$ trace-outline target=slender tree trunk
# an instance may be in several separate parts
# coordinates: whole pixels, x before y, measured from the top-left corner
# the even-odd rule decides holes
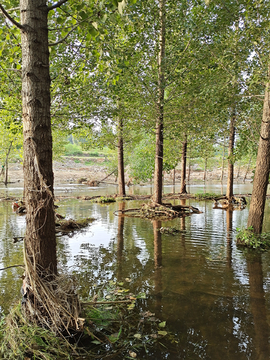
[[[182,151],[181,168],[181,179],[180,192],[181,194],[185,194],[187,193],[186,188],[186,168],[187,150],[187,136],[185,133],[184,138],[184,139],[182,147]]]
[[[187,180],[188,184],[190,183],[191,169],[191,152],[189,147],[189,155],[188,170],[188,175]]]
[[[118,124],[118,192],[120,196],[124,196],[126,195],[125,188],[125,183],[124,164],[124,157],[123,138],[123,120],[120,118],[119,117]]]
[[[4,166],[5,170],[5,174],[4,185],[7,186],[8,182],[8,164],[9,156],[12,146],[12,141],[11,141],[8,151],[6,155],[5,164]]]
[[[48,39],[47,12],[46,0],[20,0],[21,23],[23,27],[21,31],[22,53],[22,93],[24,148],[24,191],[27,215],[26,220],[25,247],[26,255],[32,263],[36,272],[39,273],[44,269],[57,274],[55,226],[53,202],[54,197],[53,186],[52,155],[52,143],[50,109],[50,85]]]
[[[224,166],[225,150],[225,137],[224,135],[223,147],[222,162],[222,166],[221,177],[220,179],[222,184],[223,181],[224,173]]]
[[[249,160],[249,161],[245,174],[243,179],[243,183],[245,183],[246,178],[249,171],[251,162],[252,160],[252,155]]]
[[[174,171],[172,172],[173,180],[173,193],[175,193],[175,168],[171,171]]]
[[[238,167],[236,179],[238,180],[240,176],[241,163],[240,165],[240,162]]]
[[[160,25],[159,40],[158,70],[158,94],[157,109],[156,132],[156,139],[155,162],[154,181],[153,202],[160,204],[162,203],[162,184],[163,162],[163,138],[164,116],[164,96],[165,80],[164,71],[165,49],[165,0],[159,0],[159,21]]]
[[[228,152],[228,171],[227,186],[226,195],[229,201],[230,201],[233,196],[233,189],[234,169],[234,151],[235,131],[235,111],[233,111],[233,112],[230,123],[229,143]]]
[[[205,158],[204,169],[204,173],[203,180],[205,183],[206,179],[207,165],[207,158]]]
[[[270,83],[267,83],[265,94],[263,112],[257,156],[255,174],[254,178],[252,195],[251,200],[247,226],[252,227],[255,233],[261,233],[262,229],[266,196],[269,178],[270,160],[270,88],[269,90]],[[268,71],[268,76],[270,76],[270,65]]]

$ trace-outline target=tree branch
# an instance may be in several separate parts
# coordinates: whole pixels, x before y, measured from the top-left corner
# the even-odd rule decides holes
[[[65,37],[54,43],[49,43],[48,46],[55,46],[65,41],[67,38],[73,31],[74,30],[81,24],[79,23],[77,24],[69,31]]]
[[[24,30],[24,26],[22,25],[11,17],[6,11],[0,3],[0,9],[6,18],[11,21],[11,23],[17,27],[22,30],[23,28]]]
[[[68,1],[69,0],[60,0],[60,1],[51,6],[47,7],[47,11],[49,11],[59,7],[64,4],[64,3]]]

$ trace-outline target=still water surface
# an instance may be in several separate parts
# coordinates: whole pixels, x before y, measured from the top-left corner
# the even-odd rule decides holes
[[[63,199],[57,203],[59,207],[58,212],[68,218],[93,217],[97,220],[85,230],[70,237],[66,236],[58,239],[58,258],[63,270],[78,273],[80,295],[85,298],[93,295],[93,284],[110,280],[125,281],[126,277],[132,280],[127,286],[135,293],[145,292],[147,296],[146,300],[142,300],[137,304],[144,310],[151,310],[160,320],[168,322],[166,328],[174,342],[165,343],[167,347],[157,345],[144,359],[269,359],[270,281],[270,252],[256,255],[238,248],[235,243],[236,228],[247,226],[248,208],[231,212],[213,208],[212,202],[200,202],[188,199],[186,203],[199,208],[204,213],[164,222],[117,216],[113,213],[120,208],[129,208],[138,207],[141,202],[133,201],[105,205],[93,204],[88,201],[73,199]],[[0,268],[22,263],[22,243],[13,244],[12,237],[24,236],[25,218],[12,213],[11,203],[0,202]],[[0,304],[2,312],[7,313],[12,302],[19,297],[22,269],[14,268],[0,272]],[[71,185],[56,188],[56,195],[90,195],[115,193],[116,187],[94,188],[90,189],[83,186]],[[223,192],[219,185],[197,186],[190,187],[189,192]],[[157,230],[161,227],[174,227],[182,231],[174,235],[160,234]],[[238,184],[235,189],[235,193],[251,193],[251,184],[243,185]],[[270,203],[266,204],[266,218],[264,231],[270,231],[269,217],[270,213]],[[22,188],[0,189],[11,195],[21,195]],[[131,189],[136,193],[150,193],[149,186]],[[169,186],[164,192],[172,192]]]

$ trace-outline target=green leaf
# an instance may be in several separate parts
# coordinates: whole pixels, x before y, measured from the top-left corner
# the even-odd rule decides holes
[[[162,321],[164,322],[159,323],[159,327],[162,328],[164,328],[166,325],[166,321]]]
[[[158,331],[158,334],[163,336],[167,335],[167,332],[165,331]]]

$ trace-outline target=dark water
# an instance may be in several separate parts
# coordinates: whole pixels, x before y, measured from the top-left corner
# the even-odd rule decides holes
[[[169,333],[168,339],[149,352],[145,359],[269,359],[270,350],[269,345],[270,291],[270,253],[254,254],[236,247],[235,240],[236,228],[245,227],[247,222],[248,208],[231,212],[214,209],[212,202],[199,202],[192,200],[185,202],[201,209],[203,213],[167,222],[153,221],[115,216],[113,212],[121,208],[137,207],[140,202],[133,201],[103,205],[93,204],[88,201],[66,199],[59,202],[58,212],[69,218],[93,217],[97,220],[84,231],[71,237],[58,238],[58,258],[63,269],[78,274],[80,295],[84,298],[93,295],[93,285],[110,280],[125,281],[126,277],[132,280],[128,285],[133,293],[146,292],[146,299],[137,302],[142,310],[150,310],[160,319],[166,321],[166,329]],[[10,203],[0,202],[0,268],[22,263],[22,243],[12,244],[12,237],[24,235],[24,218],[13,213]],[[22,269],[14,268],[0,272],[0,303],[2,312],[7,313],[11,303],[18,299]],[[89,192],[89,188],[71,186],[67,189],[59,187],[56,191],[59,195]],[[190,188],[191,193],[202,191],[221,193],[220,185],[210,186],[206,190],[203,186],[197,185]],[[181,231],[175,235],[160,234],[157,230],[161,227],[175,227]],[[88,195],[111,193],[115,192],[115,188],[92,189]],[[251,192],[250,185],[238,185],[234,192],[243,193]],[[268,219],[270,213],[269,202],[266,209],[265,231],[270,231]],[[148,187],[133,190],[142,193],[151,193]],[[10,193],[21,190],[9,189]]]

